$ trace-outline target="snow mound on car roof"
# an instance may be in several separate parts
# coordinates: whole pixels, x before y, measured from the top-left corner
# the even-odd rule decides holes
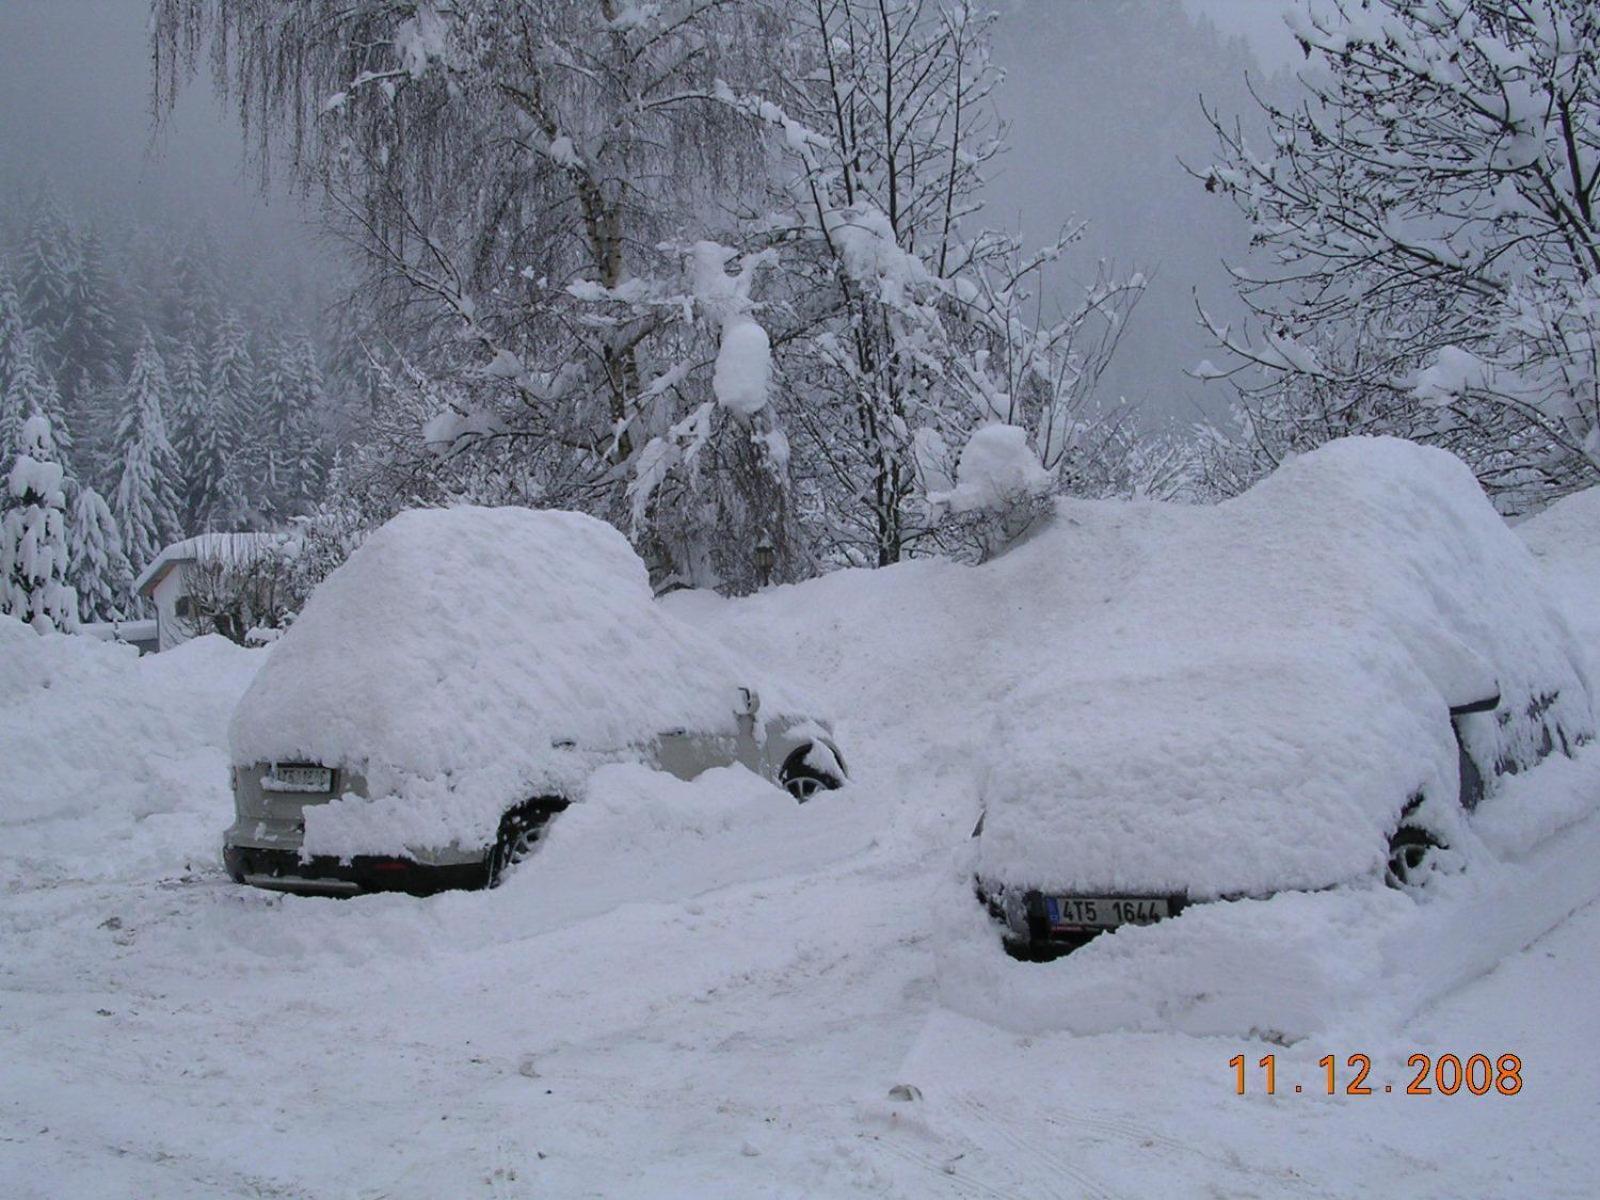
[[[668,727],[733,731],[737,686],[756,684],[744,667],[710,638],[667,615],[652,598],[645,567],[619,532],[599,520],[568,512],[463,507],[405,512],[381,527],[318,588],[242,700],[230,728],[235,762],[304,761],[361,769],[375,801],[392,794],[427,807],[433,837],[443,825],[463,837],[490,833],[506,805],[547,789],[571,794],[591,762],[587,754],[635,746]],[[786,711],[787,696],[764,688],[764,712]],[[578,743],[578,753],[551,744],[568,738]]]
[[[1409,797],[1424,793],[1448,823],[1457,799],[1457,754],[1447,710],[1500,692],[1502,721],[1480,718],[1470,733],[1483,761],[1534,762],[1545,741],[1591,735],[1594,717],[1576,638],[1547,593],[1526,547],[1495,513],[1465,466],[1449,454],[1392,439],[1348,439],[1295,459],[1242,497],[1211,508],[1076,502],[1063,504],[1052,526],[995,573],[1011,586],[1043,587],[1062,570],[1099,573],[1104,602],[1063,609],[1058,634],[1040,641],[1038,669],[1019,678],[1006,697],[978,865],[980,875],[1009,884],[1072,891],[1248,893],[1324,886],[1381,872],[1388,837]]]

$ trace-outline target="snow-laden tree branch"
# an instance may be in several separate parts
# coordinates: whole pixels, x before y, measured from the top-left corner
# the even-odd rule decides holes
[[[1201,177],[1238,204],[1273,257],[1270,271],[1238,274],[1238,287],[1261,321],[1254,340],[1233,332],[1218,341],[1290,398],[1317,394],[1340,408],[1342,395],[1403,416],[1403,432],[1451,445],[1466,456],[1504,505],[1517,510],[1600,480],[1600,226],[1595,222],[1600,150],[1600,10],[1583,0],[1320,0],[1297,14],[1294,27],[1309,63],[1301,70],[1302,98],[1293,105],[1262,101],[1272,144],[1263,152],[1212,111],[1222,156]]]

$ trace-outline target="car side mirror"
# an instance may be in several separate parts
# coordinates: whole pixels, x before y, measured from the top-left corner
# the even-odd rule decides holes
[[[738,690],[738,700],[735,711],[737,715],[752,717],[759,712],[761,702],[759,695],[754,689],[741,686]]]

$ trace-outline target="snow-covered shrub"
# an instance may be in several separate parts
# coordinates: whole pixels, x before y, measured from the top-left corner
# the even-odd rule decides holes
[[[299,551],[299,541],[287,537],[275,545],[253,539],[232,553],[207,555],[180,566],[185,609],[176,618],[184,638],[218,634],[239,645],[251,644],[249,634],[259,629],[280,629],[292,619],[296,608],[294,561]],[[230,535],[209,535],[223,539]]]
[[[64,518],[63,468],[57,461],[48,418],[37,413],[25,420],[20,431],[18,451],[7,472],[5,493],[0,498],[0,613],[26,621],[42,632],[75,629],[78,623],[78,599],[69,582],[69,556]]]
[[[995,424],[981,427],[973,433],[960,453],[954,486],[948,490],[927,492],[928,503],[951,514],[945,525],[947,538],[967,537],[973,543],[979,561],[999,551],[1022,535],[1050,510],[1057,479],[1041,465],[1037,455],[1027,442],[1027,431],[1015,425]]]

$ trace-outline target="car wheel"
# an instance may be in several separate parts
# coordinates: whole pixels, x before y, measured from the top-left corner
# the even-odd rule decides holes
[[[808,744],[790,755],[779,772],[778,783],[800,803],[805,803],[821,792],[835,790],[843,786],[843,781],[829,772],[810,766],[805,760],[811,748]]]
[[[1425,886],[1437,866],[1440,853],[1447,848],[1435,835],[1416,825],[1403,825],[1390,836],[1386,880],[1390,886],[1406,890],[1413,890]]]
[[[496,842],[488,854],[486,887],[496,888],[502,880],[505,871],[530,856],[542,838],[546,827],[551,817],[567,805],[563,802],[538,803],[532,802],[510,810],[503,816]]]

